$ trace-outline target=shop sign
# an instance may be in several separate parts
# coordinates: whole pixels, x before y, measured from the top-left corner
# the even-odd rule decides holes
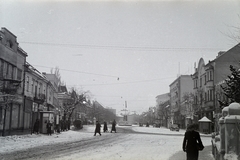
[[[38,104],[34,102],[33,101],[32,110],[33,112],[37,112],[38,110]]]

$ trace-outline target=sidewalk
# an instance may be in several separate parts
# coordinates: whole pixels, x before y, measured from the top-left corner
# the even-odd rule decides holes
[[[215,160],[212,154],[212,146],[205,146],[204,150],[199,152],[199,159],[197,160]],[[169,160],[186,160],[186,152],[180,151],[176,153],[169,158]]]

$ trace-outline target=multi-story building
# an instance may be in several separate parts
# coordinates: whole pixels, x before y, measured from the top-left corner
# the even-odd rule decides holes
[[[0,33],[0,129],[1,135],[11,134],[11,130],[18,130],[24,128],[24,123],[23,119],[25,112],[24,105],[23,107],[24,87],[23,83],[24,77],[24,68],[26,60],[27,54],[24,50],[20,48],[17,41],[17,37],[6,28],[1,28]]]
[[[195,72],[192,76],[194,83],[194,101],[195,115],[196,113],[198,117],[195,121],[199,120],[200,119],[204,116],[205,116],[211,120],[213,120],[214,102],[214,72],[213,61],[209,61],[209,63],[205,65],[203,58],[202,57],[199,61],[198,66],[199,67],[195,68]]]
[[[213,62],[214,70],[214,82],[215,90],[214,94],[215,94],[214,100],[215,108],[215,112],[220,113],[221,111],[218,101],[219,100],[228,101],[228,100],[222,91],[220,85],[224,83],[224,82],[228,77],[231,73],[230,69],[230,65],[238,69],[240,68],[239,60],[240,58],[240,43],[238,44],[227,51],[225,52],[219,52],[218,56],[216,58]]]
[[[169,106],[170,98],[170,93],[167,93],[163,94],[156,96],[156,104],[155,119],[155,123],[157,127],[159,124],[159,128],[161,126],[169,127],[170,121],[170,104]]]
[[[55,120],[56,124],[59,124],[59,120],[61,115],[61,110],[59,106],[58,95],[58,86],[60,82],[59,81],[59,80],[55,74],[50,74],[43,72],[42,74],[45,76],[48,81],[47,94],[47,101],[46,99],[47,106],[47,110],[49,111],[53,111],[55,116]]]
[[[72,99],[70,94],[69,94],[66,86],[64,86],[60,85],[58,88],[58,93],[57,95],[58,99],[58,103],[59,107],[58,107],[60,111],[60,117],[58,118],[65,120],[66,120],[64,116],[65,113],[67,108],[66,108],[68,104],[72,103]]]
[[[185,109],[181,107],[182,105],[185,101],[184,97],[190,93],[194,92],[193,91],[193,81],[190,75],[180,75],[178,78],[169,85],[170,89],[170,98],[171,116],[171,121],[172,125],[174,123],[178,124],[181,128],[185,128],[186,126],[186,116],[184,110]]]
[[[221,111],[218,101],[219,100],[227,100],[220,86],[225,82],[223,81],[229,77],[227,76],[231,74],[231,72],[229,66],[231,65],[237,68],[239,68],[240,50],[240,43],[229,50],[225,52],[219,52],[217,56],[214,60],[210,61],[206,64],[205,64],[203,59],[201,58],[199,61],[198,66],[199,67],[195,68],[195,72],[192,76],[194,83],[194,93],[195,95],[194,100],[194,104],[198,118],[198,120],[205,116],[213,122],[215,121],[215,119],[216,113],[220,113]]]
[[[46,98],[48,87],[48,81],[44,75],[31,65],[30,64],[26,62],[25,82],[25,93],[24,91],[25,96],[24,101],[25,111],[25,115],[23,118],[24,124],[24,129],[33,129],[34,121],[35,123],[36,119],[40,119],[40,112],[43,111],[47,111],[47,98]]]

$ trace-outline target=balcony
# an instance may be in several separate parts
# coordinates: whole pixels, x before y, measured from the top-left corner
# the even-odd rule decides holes
[[[37,94],[39,95],[35,95],[34,99],[34,103],[35,102],[39,104],[43,104],[46,98],[45,94]]]
[[[213,105],[214,107],[214,102],[212,101],[206,101],[203,108],[204,108],[205,111],[209,111],[214,109]]]
[[[16,94],[17,91],[20,86],[21,81],[17,80],[9,79],[3,79],[3,86],[1,90],[3,93],[8,94]]]

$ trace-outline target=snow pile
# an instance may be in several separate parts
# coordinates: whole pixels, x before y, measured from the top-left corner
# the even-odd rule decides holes
[[[39,134],[15,135],[3,137],[0,137],[0,143],[1,141],[0,149],[0,153],[9,152],[20,150],[33,147],[51,144],[54,143],[67,142],[80,140],[92,137],[93,135],[94,130],[94,126],[84,126],[84,129],[77,131],[70,130],[65,132],[61,132],[60,134],[52,134],[52,136],[50,136],[43,134]],[[78,133],[80,132],[81,134]]]

